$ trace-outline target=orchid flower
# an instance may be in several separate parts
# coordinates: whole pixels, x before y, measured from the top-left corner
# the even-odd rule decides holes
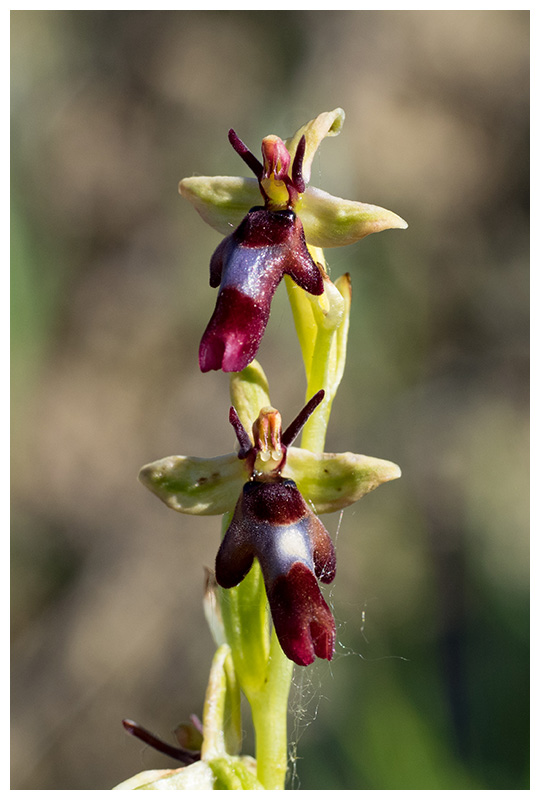
[[[214,313],[204,333],[199,350],[199,364],[203,372],[220,368],[227,372],[240,371],[252,361],[256,354],[268,321],[272,297],[284,274],[288,274],[297,285],[312,295],[322,295],[324,288],[325,268],[313,256],[313,248],[341,246],[355,242],[371,233],[390,228],[407,228],[407,223],[394,213],[376,206],[341,199],[308,185],[314,155],[323,138],[339,134],[345,115],[340,108],[319,115],[285,141],[275,135],[264,137],[262,144],[262,164],[231,128],[229,135],[230,143],[256,176],[252,179],[229,177],[190,177],[180,181],[179,190],[195,207],[204,220],[226,237],[215,251],[210,264],[210,285],[220,288]]]
[[[239,451],[212,460],[173,456],[143,467],[139,479],[169,506],[184,513],[215,514],[235,510],[220,547],[216,561],[216,580],[224,589],[238,585],[250,571],[255,557],[260,563],[276,633],[284,653],[294,662],[304,666],[313,662],[315,656],[331,660],[334,651],[335,627],[332,615],[318,587],[317,579],[329,584],[335,576],[335,551],[329,535],[316,514],[341,509],[382,483],[400,476],[400,468],[390,462],[352,454],[316,454],[291,445],[310,415],[321,402],[325,392],[320,390],[282,434],[280,413],[268,403],[262,407],[249,435],[233,405],[229,417],[239,444]],[[244,373],[260,369],[255,361]],[[245,373],[239,387],[250,382]],[[304,497],[299,487],[305,485],[307,492]],[[239,390],[238,399],[242,408],[242,396]]]

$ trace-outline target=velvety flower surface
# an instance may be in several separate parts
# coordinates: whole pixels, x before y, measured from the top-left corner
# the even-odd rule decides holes
[[[271,408],[263,409],[253,426],[254,446],[235,412],[231,408],[231,418],[240,446],[239,458],[251,464],[252,479],[245,483],[231,522],[222,541],[216,560],[216,580],[224,589],[236,586],[246,577],[256,557],[260,563],[275,630],[284,653],[294,662],[303,666],[312,663],[316,656],[330,660],[334,654],[335,626],[333,617],[319,589],[317,579],[327,583],[334,579],[336,567],[334,547],[324,526],[306,503],[293,480],[282,478],[281,471],[285,464],[287,449],[311,413],[325,396],[322,390],[312,398],[282,435],[280,413]]]
[[[335,627],[333,617],[318,587],[317,579],[329,584],[335,577],[335,550],[324,526],[307,505],[293,481],[276,476],[262,481],[256,480],[246,483],[237,504],[233,519],[224,537],[216,559],[216,580],[224,588],[235,586],[247,575],[255,557],[260,562],[275,629],[283,651],[293,662],[304,666],[313,662],[315,656],[330,660],[334,653]]]
[[[221,243],[213,255],[210,266],[210,285],[220,288],[215,310],[202,338],[199,353],[200,368],[204,372],[221,369],[226,372],[238,372],[245,368],[255,357],[269,317],[271,301],[276,288],[284,274],[288,274],[300,287],[313,294],[323,294],[323,280],[319,269],[308,252],[300,219],[290,210],[273,211],[260,207],[254,207],[234,232]]]

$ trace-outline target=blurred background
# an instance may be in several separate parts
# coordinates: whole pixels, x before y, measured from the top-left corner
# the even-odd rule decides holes
[[[196,349],[216,299],[208,284],[209,257],[221,239],[176,192],[179,179],[192,174],[249,174],[226,140],[231,126],[256,153],[264,134],[288,135],[321,112],[342,106],[348,115],[341,136],[324,141],[314,163],[311,183],[334,194],[390,208],[410,222],[408,231],[388,231],[327,254],[332,277],[351,272],[353,297],[348,365],[329,428],[327,450],[359,452],[399,462],[404,475],[343,512],[322,518],[338,546],[338,576],[328,595],[339,627],[335,661],[297,670],[291,700],[292,788],[311,789],[527,789],[529,729],[528,502],[529,13],[521,11],[418,12],[12,11],[12,789],[107,789],[140,770],[178,765],[126,735],[120,721],[129,716],[171,742],[176,725],[201,711],[213,646],[202,612],[203,565],[212,566],[219,540],[218,520],[176,515],[136,482],[140,465],[171,454],[218,455],[232,450],[227,376],[199,373]],[[259,356],[270,381],[272,401],[289,421],[304,402],[304,377],[285,291],[281,286]],[[253,746],[246,721],[246,751]]]

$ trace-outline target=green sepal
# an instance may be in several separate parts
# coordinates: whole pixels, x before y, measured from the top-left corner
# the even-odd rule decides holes
[[[243,461],[238,458],[236,452],[208,459],[184,456],[170,456],[143,466],[139,474],[139,480],[169,507],[182,513],[197,515],[208,515],[223,514],[233,509],[243,485],[248,478]]]
[[[199,459],[194,457],[172,456],[146,466],[141,470],[140,479],[147,487],[172,509],[184,513],[198,515],[210,515],[223,514],[233,510],[244,484],[249,479],[243,463],[235,453],[213,459]],[[382,483],[399,478],[401,473],[397,465],[389,461],[351,453],[314,453],[302,448],[289,447],[284,475],[294,480],[305,498],[312,502],[319,514],[327,513],[339,510],[353,503]]]
[[[313,504],[317,515],[337,511],[350,505],[383,483],[399,478],[401,474],[399,466],[389,461],[347,452],[338,454],[332,453],[315,453],[301,448],[289,447],[287,457],[287,463],[283,475],[295,481],[302,495]]]
[[[179,184],[179,193],[192,204],[205,222],[223,235],[231,234],[252,207],[263,203],[257,180],[253,178],[244,178],[236,176],[196,176],[182,179]]]
[[[210,515],[223,514],[233,510],[244,484],[248,478],[243,465],[235,453],[213,459],[198,459],[193,457],[171,456],[142,468],[140,479],[147,487],[172,509],[184,513],[198,515]],[[297,484],[303,496],[313,503],[318,514],[333,512],[350,505],[381,484],[401,477],[400,468],[393,462],[352,453],[314,453],[305,449],[289,447],[283,476],[292,478]],[[217,470],[216,466],[223,463],[231,465],[229,470]]]
[[[407,223],[395,213],[375,205],[342,199],[310,185],[301,196],[294,210],[301,219],[307,243],[322,248],[349,245],[372,233],[394,228],[403,229],[408,227]],[[183,179],[179,185],[180,194],[190,201],[205,222],[224,236],[232,233],[252,207],[263,204],[256,179],[227,176],[197,176]]]
[[[231,400],[245,429],[251,434],[252,424],[257,418],[261,409],[271,405],[267,378],[261,366],[257,361],[253,360],[245,369],[238,373],[231,373],[230,382],[230,394]]]
[[[345,118],[345,113],[343,109],[338,107],[332,111],[319,114],[315,119],[311,120],[298,129],[293,136],[285,140],[285,144],[291,155],[291,164],[292,162],[300,139],[305,136],[305,152],[303,160],[302,169],[303,177],[306,183],[309,182],[311,174],[311,167],[315,153],[324,138],[328,137],[337,136],[341,131]]]
[[[307,242],[311,245],[326,248],[344,246],[355,243],[370,234],[389,229],[405,229],[409,226],[402,218],[393,212],[378,206],[339,198],[319,189],[309,186],[301,197],[295,210],[302,221]]]

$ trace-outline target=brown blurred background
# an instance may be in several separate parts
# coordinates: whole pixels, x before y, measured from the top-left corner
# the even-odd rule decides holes
[[[389,12],[198,12],[12,11],[12,789],[105,789],[141,770],[174,764],[123,733],[121,718],[130,716],[169,740],[176,725],[201,709],[213,647],[202,613],[203,565],[212,565],[220,536],[217,519],[183,517],[167,509],[135,480],[141,464],[175,453],[212,456],[232,450],[227,376],[199,373],[196,348],[216,299],[208,284],[208,260],[220,239],[177,194],[178,179],[193,174],[248,174],[226,139],[231,125],[256,152],[265,134],[287,135],[316,114],[342,105],[348,115],[340,138],[324,141],[314,163],[311,183],[335,194],[388,207],[409,221],[408,231],[388,231],[327,255],[332,276],[350,271],[354,291],[348,365],[331,421],[326,448],[361,452],[399,462],[403,476],[325,523],[338,544],[338,577],[329,594],[340,630],[335,661],[295,672],[291,740],[297,743],[294,786],[304,789],[523,789],[528,787],[528,349],[529,15],[524,11]],[[260,355],[272,388],[272,401],[289,421],[304,401],[304,377],[284,288],[279,288]]]

